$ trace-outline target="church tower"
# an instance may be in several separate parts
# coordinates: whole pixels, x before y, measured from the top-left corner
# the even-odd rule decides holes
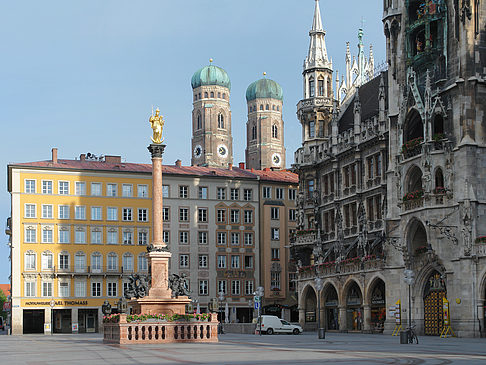
[[[260,169],[267,168],[273,168],[278,169],[285,168],[285,154],[283,121],[282,117],[283,95],[281,86],[276,82],[267,78],[263,78],[250,84],[246,91],[246,95],[248,110],[247,133],[246,164],[248,168]]]
[[[310,37],[310,43],[308,55],[304,62],[303,77],[303,90],[304,98],[298,103],[297,110],[297,114],[302,126],[302,140],[305,146],[307,141],[312,141],[321,138],[325,138],[331,135],[331,121],[333,102],[332,76],[333,72],[332,65],[332,61],[329,61],[325,41],[325,32],[323,29],[319,4],[319,0],[316,0],[314,16],[312,28],[309,33]]]
[[[211,64],[196,71],[192,77],[191,83],[193,92],[192,131],[193,129],[192,146],[192,155],[191,164],[199,166],[220,167],[227,167],[229,163],[233,164],[231,125],[231,113],[229,100],[230,96],[231,82],[226,72],[221,68]]]

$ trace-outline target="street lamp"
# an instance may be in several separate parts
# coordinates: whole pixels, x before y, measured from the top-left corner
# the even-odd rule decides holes
[[[413,271],[409,269],[405,269],[407,270],[404,270],[404,280],[407,285],[408,283],[408,301],[409,307],[408,320],[408,324],[407,337],[409,341],[410,344],[411,342],[411,321],[412,321],[411,317],[412,313],[411,308],[411,287],[414,283],[415,279],[415,275]]]
[[[323,281],[321,278],[317,277],[315,279],[315,287],[317,291],[317,318],[318,338],[320,339],[324,339],[325,337],[325,328],[321,328],[321,304],[320,299],[321,295],[321,291],[323,287]]]
[[[222,323],[222,304],[225,299],[225,293],[222,291],[218,293],[219,305],[219,309],[220,319],[219,323],[218,332],[220,334],[224,334],[224,331]]]

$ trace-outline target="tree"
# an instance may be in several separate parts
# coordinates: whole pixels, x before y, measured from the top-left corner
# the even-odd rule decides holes
[[[3,312],[3,304],[8,301],[7,300],[6,294],[0,289],[0,316],[4,318],[5,319],[7,318],[7,314],[4,310]]]

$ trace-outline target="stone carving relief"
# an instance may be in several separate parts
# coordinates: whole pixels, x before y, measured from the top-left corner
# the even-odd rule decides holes
[[[138,298],[136,299],[142,298],[148,295],[149,287],[149,281],[147,276],[139,274],[133,274],[128,277],[129,281],[127,290],[125,292],[125,298],[129,299],[134,298]]]
[[[178,298],[176,297],[180,296],[187,296],[190,294],[189,287],[187,281],[187,276],[185,273],[181,273],[180,276],[176,274],[171,274],[169,278],[169,289],[171,289],[172,293],[172,297]]]

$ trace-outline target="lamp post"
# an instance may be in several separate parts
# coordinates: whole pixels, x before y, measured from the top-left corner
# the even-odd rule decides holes
[[[252,323],[253,317],[253,300],[251,299],[248,300],[249,312],[249,316],[248,323]]]
[[[411,302],[411,287],[414,283],[415,279],[415,275],[413,271],[411,269],[408,269],[404,270],[404,280],[407,285],[408,283],[408,302],[409,306],[408,311],[409,309],[408,318],[408,324],[407,337],[409,341],[410,344],[411,342],[411,323],[412,319]]]
[[[264,288],[261,286],[259,286],[254,294],[255,298],[255,302],[258,302],[258,314],[259,332],[260,337],[262,334],[262,321],[261,317],[263,296],[264,294]]]
[[[225,293],[222,291],[218,293],[219,305],[220,320],[219,322],[218,333],[220,334],[224,334],[224,331],[222,323],[222,304],[225,299]]]
[[[317,291],[317,320],[318,338],[320,339],[324,339],[325,337],[325,328],[321,328],[321,304],[320,299],[321,295],[321,291],[323,287],[323,281],[321,278],[317,277],[315,279],[315,287]]]

